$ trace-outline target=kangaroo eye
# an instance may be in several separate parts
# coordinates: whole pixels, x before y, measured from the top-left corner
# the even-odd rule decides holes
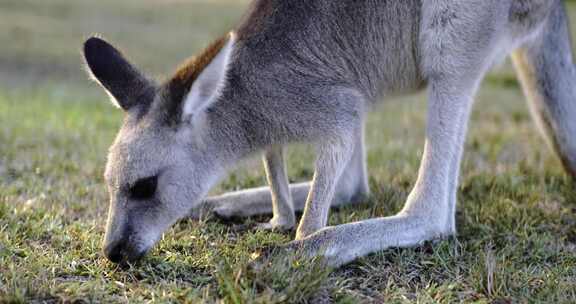
[[[129,192],[130,198],[138,200],[142,200],[147,199],[153,197],[156,191],[157,183],[157,176],[153,176],[138,180],[130,189]]]

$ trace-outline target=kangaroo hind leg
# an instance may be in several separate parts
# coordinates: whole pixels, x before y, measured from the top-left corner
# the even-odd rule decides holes
[[[423,15],[421,39],[424,72],[428,81],[428,104],[426,140],[417,180],[401,212],[393,216],[372,219],[324,228],[291,244],[290,248],[300,248],[305,255],[320,255],[326,258],[328,263],[337,266],[373,252],[393,247],[406,247],[420,244],[425,241],[452,235],[456,231],[454,222],[458,176],[469,116],[475,94],[482,79],[496,57],[495,51],[502,34],[499,30],[507,20],[492,14],[495,5],[507,6],[504,1],[468,0],[464,1],[436,1],[423,3]],[[477,9],[470,11],[470,5],[475,5]]]
[[[560,158],[565,169],[572,177],[576,178],[576,66],[574,65],[568,23],[564,6],[559,0],[554,6],[543,27],[538,35],[524,44],[511,55],[525,94],[529,103],[531,112],[547,141]]]

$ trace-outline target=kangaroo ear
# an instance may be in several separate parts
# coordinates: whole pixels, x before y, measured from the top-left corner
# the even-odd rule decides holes
[[[214,47],[210,48],[202,55],[205,58],[197,58],[196,61],[207,60],[205,67],[199,73],[197,77],[192,83],[188,93],[184,98],[182,108],[182,120],[188,120],[196,113],[207,107],[219,97],[225,85],[228,67],[233,50],[235,39],[234,33],[230,33],[228,39],[214,45]]]
[[[147,95],[154,90],[154,84],[148,80],[134,67],[130,64],[120,52],[107,42],[97,37],[92,37],[85,41],[83,50],[85,60],[89,70],[89,74],[104,88],[111,97],[112,103],[126,111],[135,105],[143,101],[143,96]]]

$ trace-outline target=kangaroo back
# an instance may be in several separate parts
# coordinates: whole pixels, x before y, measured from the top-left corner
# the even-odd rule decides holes
[[[271,80],[269,91],[277,90],[278,80],[284,81],[294,79],[294,84],[304,77],[305,83],[348,86],[361,90],[370,100],[374,100],[381,95],[410,90],[421,86],[423,81],[419,70],[418,45],[421,10],[421,0],[393,1],[359,1],[351,0],[333,1],[329,0],[307,1],[258,0],[254,3],[238,29],[239,39],[244,42],[238,47],[239,61],[258,67],[258,77],[264,77]]]

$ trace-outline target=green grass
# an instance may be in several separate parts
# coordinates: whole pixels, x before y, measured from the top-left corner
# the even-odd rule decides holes
[[[104,260],[99,250],[108,205],[102,174],[107,148],[119,126],[122,115],[108,103],[103,93],[82,83],[78,46],[82,36],[96,31],[115,38],[154,73],[170,71],[168,67],[200,47],[240,15],[244,3],[195,1],[191,4],[168,0],[169,6],[150,2],[127,1],[114,10],[110,1],[54,1],[54,6],[38,1],[9,1],[0,2],[0,21],[6,29],[27,26],[31,41],[0,32],[0,42],[15,41],[11,46],[0,48],[0,76],[17,85],[0,88],[0,302],[210,302],[243,303],[300,302],[329,298],[335,302],[447,303],[460,302],[493,303],[576,303],[576,190],[556,159],[539,136],[508,67],[491,75],[481,90],[472,119],[463,164],[457,217],[459,238],[407,249],[388,249],[336,270],[322,268],[318,262],[278,258],[263,267],[254,267],[253,260],[263,248],[284,244],[294,236],[287,234],[251,231],[237,232],[233,226],[212,219],[202,222],[184,221],[176,225],[141,263],[124,270]],[[425,96],[421,94],[388,102],[370,115],[367,129],[370,181],[373,197],[359,206],[331,212],[330,225],[392,214],[400,209],[414,181],[424,142]],[[214,193],[266,184],[258,160],[250,160],[215,189]],[[289,176],[295,181],[310,179],[313,156],[306,147],[295,147],[288,152]],[[176,27],[179,32],[161,37],[163,42],[147,47],[153,33],[169,32]],[[17,62],[30,68],[2,74],[1,70],[7,62]],[[54,73],[31,78],[46,67],[55,67]],[[94,25],[78,12],[92,12]],[[132,33],[144,23],[155,29]],[[181,39],[189,33],[190,43]],[[244,223],[261,220],[248,218]]]

